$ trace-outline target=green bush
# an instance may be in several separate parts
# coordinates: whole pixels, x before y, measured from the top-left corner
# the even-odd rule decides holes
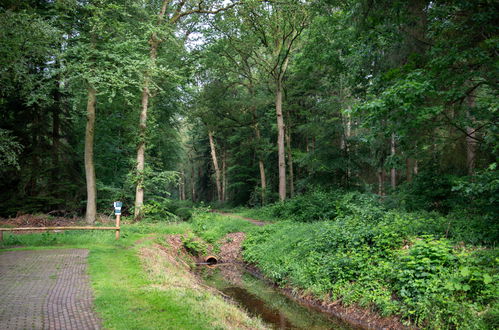
[[[435,236],[427,233],[440,232],[445,226],[440,219],[418,217],[413,214],[390,211],[378,218],[365,217],[362,212],[350,212],[334,221],[320,221],[312,223],[303,223],[284,221],[269,225],[250,232],[244,244],[243,255],[246,261],[253,263],[268,277],[279,284],[286,284],[306,290],[318,296],[328,295],[333,299],[341,299],[346,304],[354,304],[375,309],[384,315],[397,314],[419,326],[426,326],[446,328],[474,326],[480,322],[492,322],[493,316],[488,311],[496,305],[499,277],[497,273],[498,249],[484,249],[466,248],[462,245],[456,245],[442,234]]]
[[[145,219],[155,222],[161,221],[165,221],[169,222],[181,220],[189,220],[192,215],[192,209],[193,203],[189,201],[181,201],[179,200],[161,197],[156,197],[156,198],[146,203],[143,208],[143,211]]]
[[[182,241],[183,245],[188,252],[195,256],[205,255],[207,252],[207,245],[204,243],[198,238],[191,233],[188,234],[182,237]]]
[[[192,215],[193,212],[191,208],[179,207],[175,212],[176,215],[181,219],[185,221],[191,219]]]
[[[167,207],[169,201],[165,200],[152,200],[148,202],[144,205],[142,210],[144,217],[145,221],[158,222],[173,222],[178,220],[178,217],[173,213],[169,211]]]
[[[363,214],[371,218],[375,218],[381,214],[385,208],[377,195],[357,192],[349,192],[340,190],[332,191],[315,190],[311,192],[282,202],[273,204],[257,209],[253,213],[254,216],[261,217],[267,220],[278,220],[283,219],[301,222],[312,222],[326,220],[334,220],[336,217],[357,214]]]

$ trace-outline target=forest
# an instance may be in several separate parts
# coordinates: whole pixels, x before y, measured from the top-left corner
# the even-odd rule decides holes
[[[499,2],[489,0],[195,0],[3,0],[0,5],[0,217],[10,218],[26,214],[45,214],[64,217],[82,217],[87,225],[99,223],[99,214],[112,215],[113,201],[123,201],[123,215],[132,223],[173,223],[192,220],[193,231],[208,243],[221,237],[213,216],[198,210],[226,210],[274,224],[249,232],[243,246],[243,257],[274,282],[373,310],[384,316],[397,315],[409,325],[438,328],[497,328],[499,324],[498,284],[499,190],[499,138],[498,103]],[[213,234],[199,229],[215,226]]]

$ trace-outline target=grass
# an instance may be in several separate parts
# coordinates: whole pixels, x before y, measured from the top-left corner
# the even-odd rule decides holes
[[[220,215],[213,213],[196,213],[191,220],[193,231],[199,236],[209,243],[214,244],[223,237],[229,233],[238,232],[247,232],[253,230],[256,226],[250,222],[244,219]]]
[[[253,329],[262,328],[260,321],[249,317],[243,312],[214,293],[199,285],[186,267],[179,267],[167,262],[163,251],[152,243],[161,242],[160,235],[185,233],[191,231],[191,225],[187,223],[169,224],[157,224],[136,224],[123,226],[120,240],[115,240],[114,231],[69,231],[57,233],[13,234],[4,232],[4,240],[0,245],[5,250],[20,249],[85,248],[90,250],[89,259],[89,273],[94,291],[95,308],[102,320],[105,329]],[[155,236],[158,239],[147,239]]]
[[[224,210],[224,212],[231,213],[240,216],[250,218],[261,221],[268,222],[274,222],[280,220],[280,219],[272,215],[268,208],[249,208],[239,207],[237,208]]]

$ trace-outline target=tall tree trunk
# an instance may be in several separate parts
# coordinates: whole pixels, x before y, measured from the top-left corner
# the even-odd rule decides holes
[[[385,170],[382,168],[380,168],[378,172],[378,195],[383,196],[385,195],[385,191],[384,187],[385,181]]]
[[[93,152],[94,136],[96,109],[96,90],[92,87],[88,87],[87,94],[87,121],[85,135],[85,150],[84,157],[87,193],[86,218],[86,224],[94,224],[96,217],[96,183]]]
[[[195,176],[195,172],[194,163],[192,164],[191,173],[191,199],[194,203],[196,200],[196,193]]]
[[[180,173],[179,188],[179,199],[183,201],[184,199],[185,201],[185,175],[183,169]]]
[[[414,166],[413,171],[414,175],[418,175],[419,170],[419,166],[417,158],[415,161],[414,159]]]
[[[394,189],[396,188],[396,183],[397,185],[396,179],[397,171],[396,173],[396,169],[392,164],[392,167],[390,171],[390,173],[391,181],[390,179],[391,184],[391,188]],[[391,151],[392,163],[394,160],[394,156],[395,158],[396,151],[395,134],[392,134],[391,139]]]
[[[256,115],[256,108],[253,108],[253,126],[255,130],[256,148],[256,152],[258,159],[258,167],[260,171],[260,186],[262,190],[261,193],[262,205],[265,205],[265,201],[266,197],[265,196],[267,189],[267,179],[265,176],[265,166],[262,155],[260,150],[261,144],[261,140],[260,128],[258,125],[258,121]],[[250,91],[253,95],[251,88]]]
[[[267,188],[265,169],[263,158],[261,153],[259,149],[261,146],[261,134],[258,123],[256,114],[256,110],[257,109],[253,108],[253,122],[255,134],[257,149],[256,151],[258,159],[259,169],[260,174],[261,192],[261,201],[262,205],[264,205],[266,201],[266,186]]]
[[[470,176],[474,175],[476,164],[477,136],[476,129],[471,126],[467,126],[466,129],[466,140],[465,138],[466,143],[467,163],[467,171]],[[475,108],[475,97],[474,93],[467,96],[467,104],[469,108],[467,112],[467,115],[470,122],[472,123],[476,120],[470,113],[470,109]]]
[[[216,184],[218,201],[222,201],[222,195],[221,178],[220,169],[218,163],[216,152],[216,149],[214,141],[213,134],[211,131],[208,131],[209,140],[213,165],[214,167]]]
[[[279,196],[281,201],[286,200],[286,173],[285,150],[285,145],[284,141],[285,137],[285,127],[283,118],[282,105],[282,96],[283,92],[282,83],[282,79],[278,79],[277,82],[275,100],[276,115],[277,119],[278,138],[277,142],[278,150],[279,189]]]
[[[136,187],[135,204],[134,221],[140,221],[142,217],[142,210],[144,198],[144,179],[145,157],[145,145],[147,122],[147,114],[148,108],[149,94],[148,81],[146,81],[144,85],[142,93],[141,108],[139,123],[139,140],[137,149],[136,168],[137,182]]]
[[[150,93],[149,89],[151,76],[151,72],[146,72],[144,75],[144,81],[142,90],[141,105],[141,109],[139,121],[139,140],[137,148],[136,168],[137,182],[136,187],[135,204],[134,221],[140,221],[142,215],[142,211],[144,200],[144,180],[145,154],[146,138],[147,118]],[[149,40],[150,50],[149,57],[153,71],[156,66],[157,52],[161,40],[157,36],[154,31]],[[157,25],[159,26],[163,21],[167,7],[170,1],[168,0],[163,0],[161,9],[158,15]]]
[[[186,179],[185,174],[186,173],[182,172],[182,200],[186,201],[186,190],[185,192],[186,186]]]

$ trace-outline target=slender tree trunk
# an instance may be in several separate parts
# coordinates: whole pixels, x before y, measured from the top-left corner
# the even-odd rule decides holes
[[[476,129],[470,126],[466,126],[466,137],[465,141],[466,141],[467,164],[467,171],[470,176],[474,175],[476,164],[477,136]],[[475,107],[475,97],[472,92],[467,98],[468,107],[471,109]],[[475,118],[470,114],[470,110],[468,110],[467,115],[471,123],[475,122]]]
[[[85,150],[84,157],[87,193],[86,218],[86,224],[94,224],[96,217],[96,183],[93,152],[94,135],[96,112],[96,92],[93,87],[89,87],[87,91],[87,120],[85,136]]]
[[[183,201],[184,199],[185,201],[185,174],[183,170],[182,170],[180,174],[179,187],[179,199]]]
[[[390,171],[391,185],[392,190],[396,188],[397,181],[396,183],[396,176],[397,174],[396,169],[393,165]],[[393,162],[396,152],[396,147],[395,138],[395,134],[392,134],[391,139],[391,152],[392,160]]]
[[[259,149],[261,146],[261,134],[257,120],[256,111],[257,110],[253,109],[253,121],[256,141],[257,149],[256,151],[257,153],[259,168],[260,175],[261,191],[261,199],[262,205],[264,205],[266,200],[266,188],[267,186],[266,181],[265,168],[263,158],[261,153]]]
[[[378,172],[378,195],[383,196],[385,195],[384,182],[385,184],[385,171],[382,167]]]
[[[407,157],[406,160],[406,178],[407,182],[412,182],[412,173],[413,169],[412,160],[410,157]]]
[[[144,201],[144,179],[145,155],[146,138],[147,118],[150,93],[149,86],[151,77],[150,72],[146,72],[144,76],[144,83],[142,90],[141,105],[141,109],[139,121],[139,140],[137,148],[136,169],[137,180],[135,200],[135,204],[134,221],[140,221],[142,214],[142,209]],[[161,40],[159,40],[155,32],[154,32],[149,40],[150,50],[150,56],[151,67],[154,69],[156,65],[157,51]],[[159,26],[163,21],[167,7],[170,1],[168,0],[163,0],[161,9],[158,18],[157,25]]]
[[[260,177],[261,189],[261,202],[263,206],[266,202],[266,193],[267,187],[265,169],[264,162],[260,153],[257,150],[258,154],[258,160]],[[255,126],[255,132],[258,146],[259,146],[260,140],[260,131],[258,127],[259,126]]]
[[[216,152],[216,149],[214,141],[213,134],[211,131],[208,131],[209,140],[210,144],[211,154],[213,165],[214,167],[216,184],[218,201],[222,201],[222,195],[221,178],[220,169],[218,163]]]
[[[196,200],[196,193],[195,176],[195,172],[194,163],[192,164],[191,173],[191,199],[194,203]]]
[[[418,175],[419,170],[418,161],[419,160],[415,160],[414,162],[414,166],[413,171],[414,175]]]
[[[182,172],[182,200],[186,201],[186,193],[185,188],[186,190],[186,181],[185,172]]]
[[[277,121],[278,137],[277,143],[278,149],[279,190],[279,196],[281,201],[286,200],[286,173],[285,150],[285,145],[284,141],[285,137],[285,127],[283,118],[282,105],[282,95],[283,91],[281,79],[278,79],[276,89],[276,95],[275,104]]]
[[[136,167],[137,182],[136,189],[135,204],[134,221],[140,221],[142,216],[142,210],[144,198],[144,179],[145,157],[145,145],[147,122],[147,114],[148,108],[149,94],[148,81],[146,81],[143,88],[142,94],[141,105],[141,109],[139,121],[139,141],[137,150]]]

